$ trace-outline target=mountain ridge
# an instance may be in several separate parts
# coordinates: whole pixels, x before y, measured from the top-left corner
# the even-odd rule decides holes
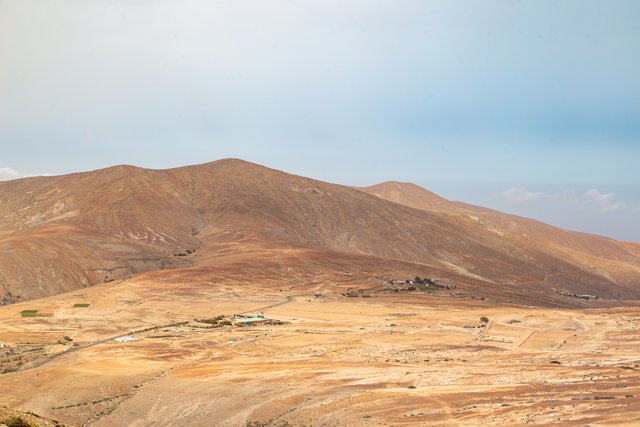
[[[147,169],[126,165],[55,177],[34,177],[0,183],[0,297],[6,303],[44,296],[157,270],[166,275],[191,272],[197,269],[213,273],[251,263],[280,263],[275,276],[290,267],[304,275],[307,263],[311,270],[319,258],[353,257],[353,271],[371,263],[370,259],[386,260],[370,277],[410,272],[412,265],[424,275],[433,270],[447,282],[469,282],[467,292],[500,298],[495,289],[505,289],[522,303],[579,304],[556,296],[560,292],[596,294],[599,298],[623,301],[640,298],[640,251],[634,244],[561,230],[537,222],[447,200],[411,183],[384,183],[364,188],[348,187],[294,175],[238,159],[225,159],[196,165],[167,169]],[[276,256],[292,250],[302,251],[294,261]],[[332,271],[323,260],[323,271]]]

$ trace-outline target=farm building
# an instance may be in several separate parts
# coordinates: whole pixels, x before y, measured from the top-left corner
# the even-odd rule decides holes
[[[264,317],[264,315],[258,315],[254,316],[248,317],[239,316],[234,319],[234,324],[238,326],[249,326],[263,324],[270,322],[271,320]]]
[[[247,316],[247,317],[241,315],[237,315],[233,321],[236,326],[248,326],[268,324],[271,325],[277,325],[285,323],[289,322],[284,322],[274,319],[265,318],[264,315]]]

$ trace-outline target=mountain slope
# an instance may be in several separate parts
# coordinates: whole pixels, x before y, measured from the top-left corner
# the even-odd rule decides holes
[[[236,275],[264,274],[265,279],[276,279],[293,273],[310,276],[310,272],[343,274],[345,270],[372,277],[391,277],[395,274],[422,274],[458,284],[468,293],[537,304],[554,304],[559,292],[592,293],[607,299],[635,299],[640,297],[640,260],[637,247],[597,237],[561,231],[541,224],[451,202],[413,186],[400,186],[393,197],[381,193],[383,188],[356,189],[292,175],[239,160],[229,159],[206,164],[166,170],[148,170],[126,166],[58,177],[38,177],[0,183],[0,296],[6,303],[58,293],[147,271],[168,270],[162,276],[198,274],[203,277],[233,270]]]
[[[392,202],[430,212],[434,212],[468,218],[484,226],[487,230],[512,239],[524,238],[526,244],[538,246],[543,250],[548,251],[554,249],[558,252],[606,259],[610,261],[637,263],[637,257],[640,244],[627,242],[621,242],[599,236],[565,230],[545,224],[541,222],[481,207],[459,202],[451,202],[414,184],[409,183],[387,182],[368,187],[359,188],[363,191]]]
[[[638,265],[638,252],[640,244],[616,241],[608,238],[560,229],[537,221],[464,203],[449,201],[412,183],[386,182],[372,186],[359,188],[363,191],[389,201],[430,212],[440,213],[454,217],[459,221],[476,224],[474,233],[481,234],[485,232],[495,233],[521,247],[537,251],[551,257],[563,259],[582,270],[591,271],[615,282],[640,286],[637,279]]]

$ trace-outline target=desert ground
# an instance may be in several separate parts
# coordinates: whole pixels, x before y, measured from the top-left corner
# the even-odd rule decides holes
[[[281,287],[237,283],[224,278],[206,283],[173,275],[163,280],[133,278],[0,308],[0,405],[75,425],[106,426],[384,426],[425,425],[452,426],[503,425],[640,425],[640,308],[554,309],[509,305],[452,297],[448,292],[376,293],[370,282],[319,283],[296,285],[283,282]],[[202,320],[248,312],[287,322],[281,325],[219,326]],[[369,298],[344,296],[347,288],[367,290]]]

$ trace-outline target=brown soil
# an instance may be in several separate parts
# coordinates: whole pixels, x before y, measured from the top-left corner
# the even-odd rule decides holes
[[[596,305],[624,305],[626,300],[640,298],[640,245],[555,229],[536,222],[462,204],[449,202],[413,185],[388,184],[366,189],[355,189],[299,177],[238,160],[225,160],[202,165],[166,170],[151,170],[122,166],[92,172],[56,177],[38,177],[0,183],[0,302],[10,303],[56,294],[153,271],[196,268],[204,272],[230,266],[232,271],[269,271],[268,278],[282,280],[290,267],[312,277],[313,269],[333,272],[335,260],[345,257],[344,271],[367,275],[377,265],[376,274],[389,276],[400,270],[457,284],[461,294],[498,301],[550,306],[585,306],[589,303],[572,295],[588,294],[597,297]]]
[[[78,424],[101,426],[238,426],[256,422],[260,425],[322,426],[327,425],[383,426],[420,425],[637,425],[640,421],[640,358],[638,354],[640,312],[637,308],[581,309],[550,309],[502,305],[450,297],[445,294],[374,294],[370,298],[342,296],[345,285],[336,277],[301,286],[294,279],[280,282],[282,292],[271,284],[246,284],[223,277],[205,284],[165,272],[165,277],[141,278],[118,282],[0,309],[0,344],[12,350],[38,344],[45,350],[16,371],[0,375],[0,405]],[[265,316],[290,322],[286,325],[204,327],[200,319],[243,312],[263,312]],[[52,312],[54,317],[40,318],[19,317],[27,305]],[[91,302],[89,308],[73,308],[77,302]],[[130,342],[113,341],[124,334],[132,338]],[[73,341],[59,342],[59,335],[68,335]],[[369,286],[357,280],[348,287]],[[482,316],[490,318],[486,325],[479,324]]]

